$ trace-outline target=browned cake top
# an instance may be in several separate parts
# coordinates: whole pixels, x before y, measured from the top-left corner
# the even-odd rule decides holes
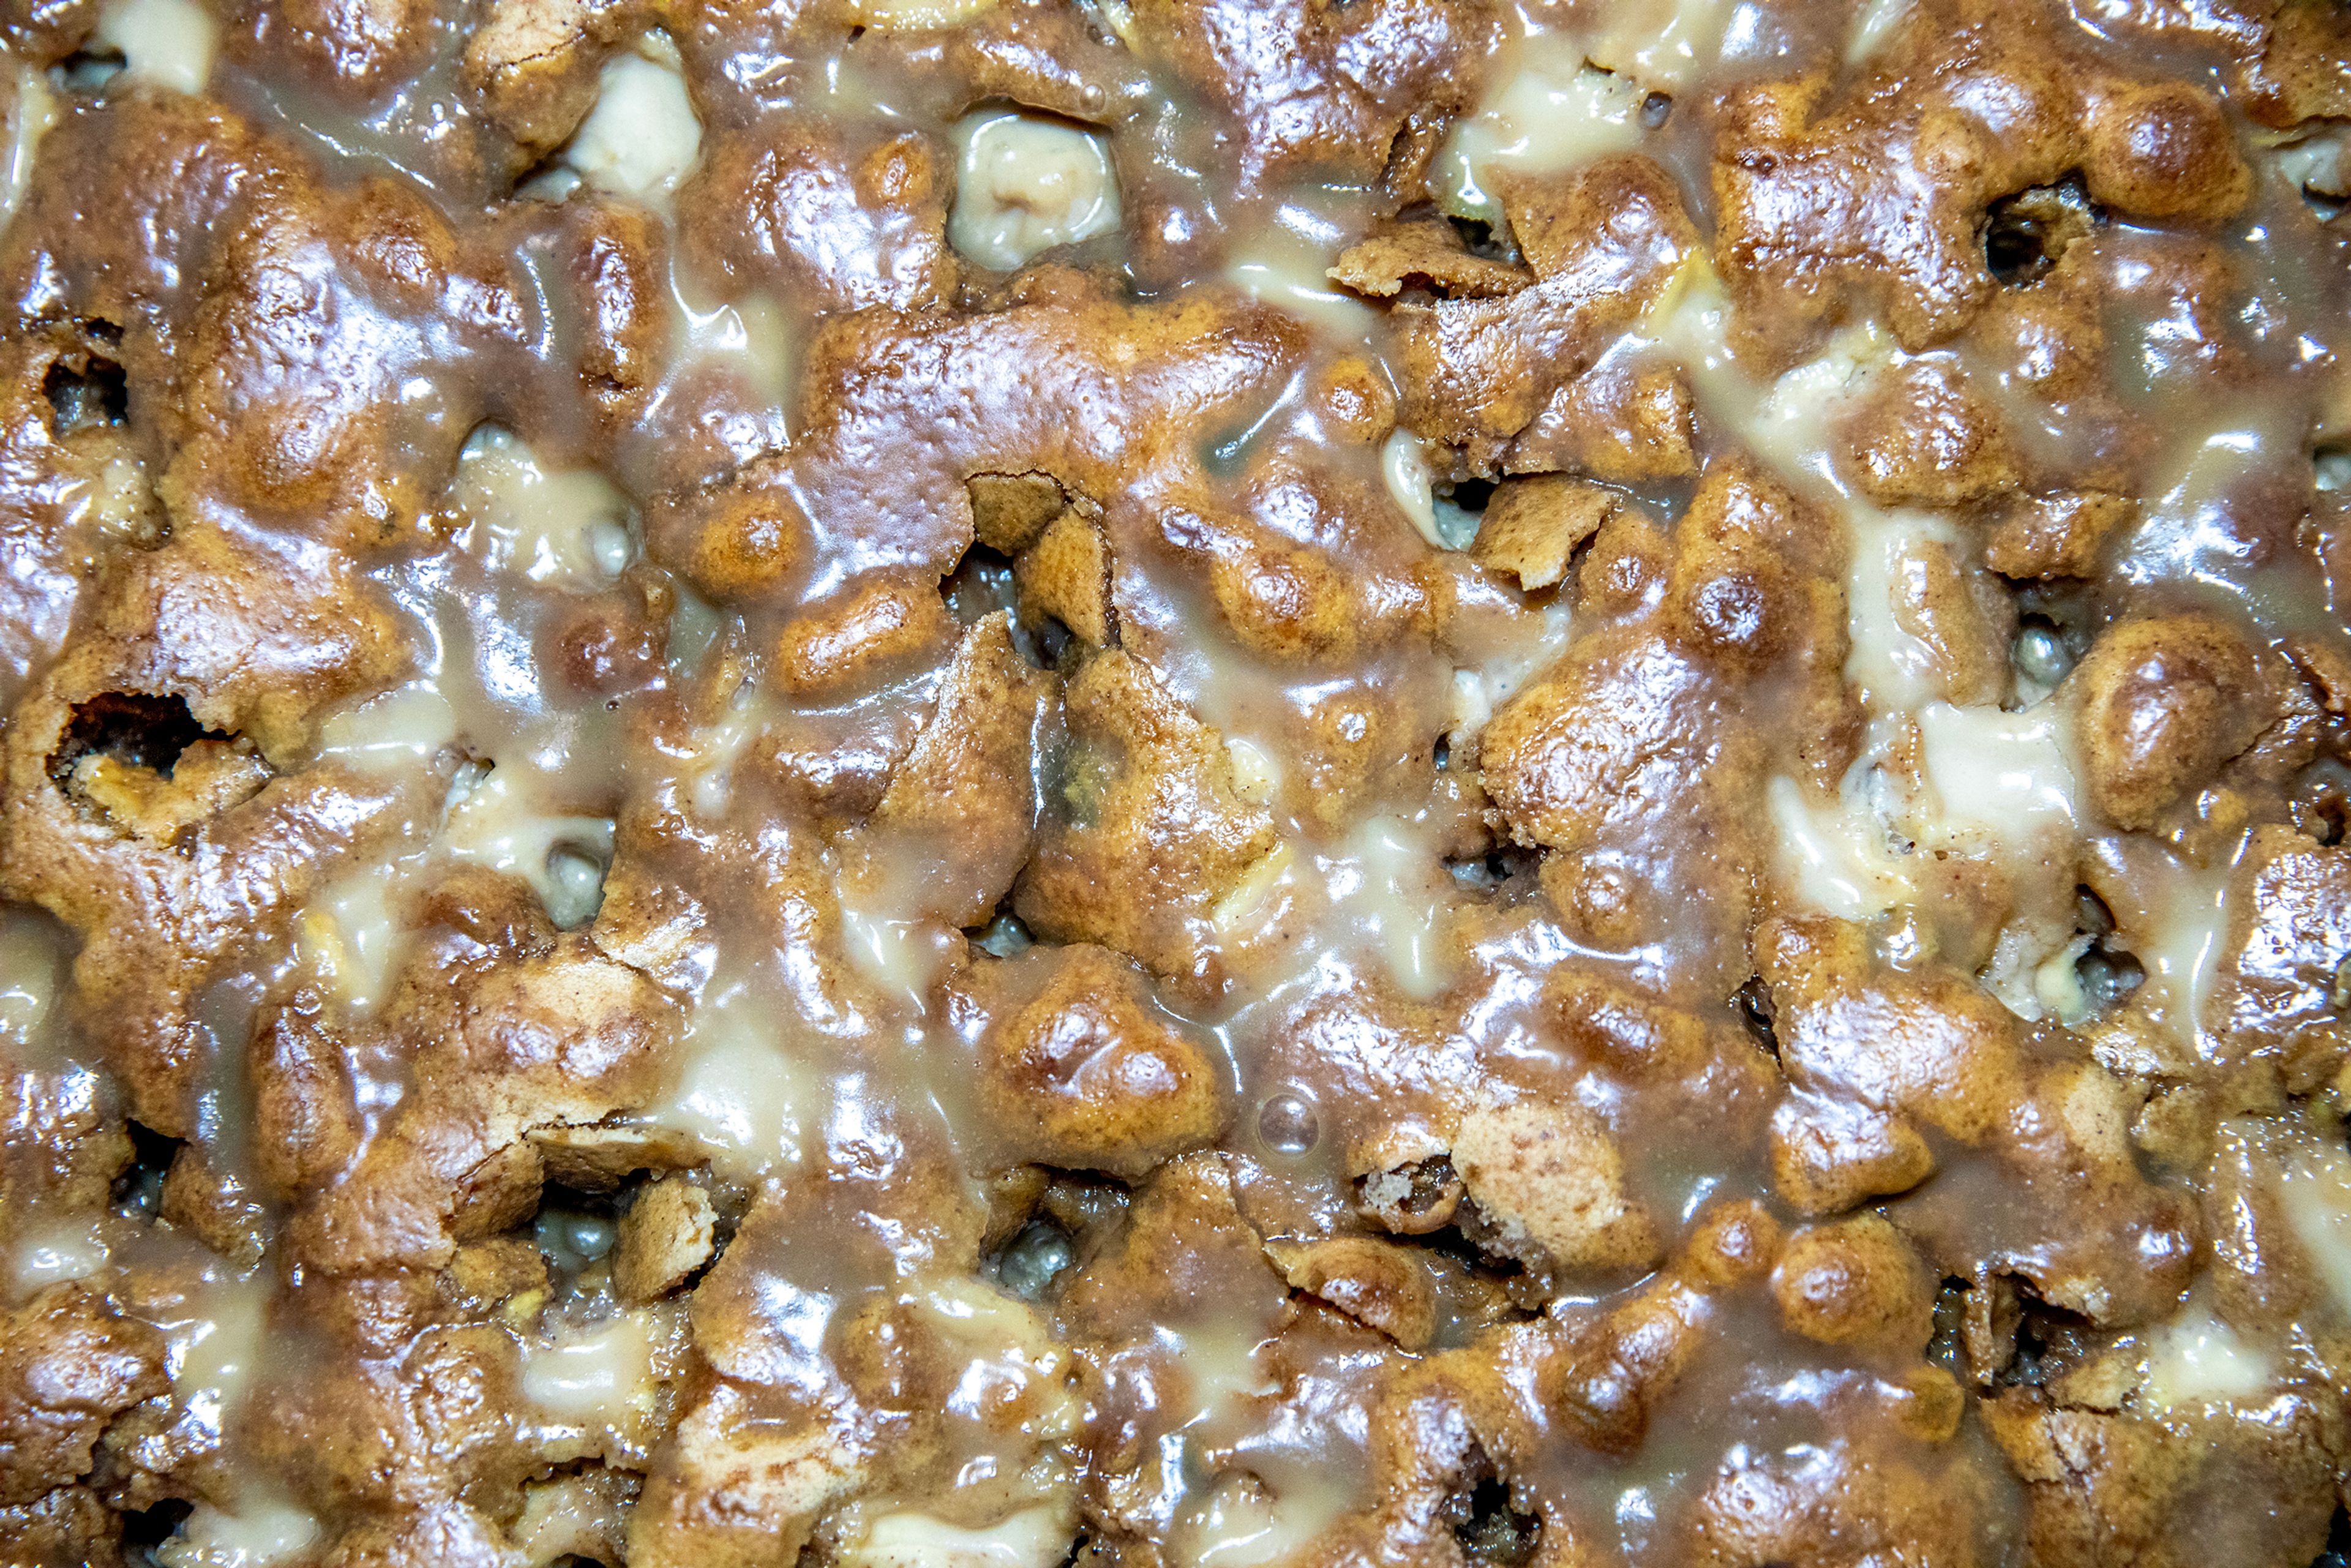
[[[2351,9],[2320,0],[6,0],[0,36],[0,1563],[249,1568],[2306,1568],[2330,1546],[2351,1451]]]

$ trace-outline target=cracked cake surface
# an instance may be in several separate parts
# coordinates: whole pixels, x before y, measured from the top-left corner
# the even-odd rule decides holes
[[[2304,0],[4,0],[0,42],[0,1566],[107,1568],[2342,1568],[2351,1526],[2351,9]]]

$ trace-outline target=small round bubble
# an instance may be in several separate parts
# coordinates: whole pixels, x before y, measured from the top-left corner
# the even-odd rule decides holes
[[[1258,1124],[1260,1139],[1269,1149],[1287,1155],[1301,1155],[1312,1149],[1319,1137],[1319,1117],[1311,1103],[1297,1093],[1285,1092],[1270,1096],[1260,1108]]]
[[[2017,668],[2025,677],[2044,687],[2053,687],[2071,671],[2072,656],[2058,631],[2045,624],[2029,623],[2018,634],[2014,656]]]
[[[1057,1277],[1075,1263],[1074,1249],[1069,1236],[1056,1226],[1041,1220],[1029,1224],[1003,1249],[996,1270],[1000,1282],[1014,1293],[1029,1300],[1041,1299]]]
[[[583,1258],[592,1260],[605,1256],[611,1250],[616,1239],[616,1228],[611,1218],[593,1215],[575,1215],[568,1218],[566,1239],[570,1249]]]

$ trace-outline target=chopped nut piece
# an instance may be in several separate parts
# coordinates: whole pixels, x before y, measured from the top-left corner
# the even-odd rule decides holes
[[[821,701],[849,696],[914,667],[925,655],[935,653],[952,640],[956,626],[934,584],[895,576],[878,576],[795,619],[778,646],[777,679],[792,695]]]
[[[1885,375],[1846,433],[1865,492],[1879,505],[1950,507],[1980,501],[2011,489],[2017,482],[2017,463],[1998,415],[1949,369],[1929,363],[1904,372]]]
[[[0,1319],[0,1507],[27,1504],[90,1473],[93,1450],[109,1421],[141,1400],[168,1391],[165,1341],[152,1326],[119,1314],[99,1292],[68,1281],[33,1295]]]
[[[1008,616],[987,617],[967,632],[943,682],[932,716],[864,824],[842,842],[843,886],[853,898],[872,898],[885,919],[937,918],[962,928],[985,924],[1029,858],[1039,804],[1035,765],[1040,732],[1057,726],[1060,706],[1054,677],[1029,665],[1013,647]]]
[[[600,57],[642,12],[632,5],[597,4],[594,0],[499,0],[488,8],[484,25],[466,40],[463,59],[465,79],[488,116],[527,150],[543,151],[562,143],[594,106]]]
[[[1925,1349],[1932,1330],[1933,1284],[1908,1243],[1883,1218],[1867,1214],[1797,1231],[1787,1241],[1773,1276],[1773,1291],[1788,1326],[1807,1337],[1830,1344],[1858,1343],[1893,1354],[1916,1354]]]
[[[1294,1568],[2308,1568],[2351,1494],[2351,16],[2337,0],[1885,0],[1734,6],[1726,0],[22,0],[0,70],[0,1558],[12,1564],[738,1568],[1285,1563]]]
[[[2081,745],[2085,779],[2094,805],[2118,826],[2151,828],[2163,811],[2209,779],[2220,764],[2244,748],[2267,725],[2273,708],[2252,649],[2240,633],[2213,616],[2185,614],[2123,622],[2108,629],[2078,664],[2069,683],[2079,693]]]
[[[186,827],[235,807],[256,793],[270,775],[266,763],[248,750],[225,742],[206,739],[194,742],[181,752],[168,776],[103,755],[87,756],[74,765],[68,789],[130,831],[152,842],[170,842]]]
[[[2104,492],[2058,492],[2052,495],[2013,497],[1987,542],[1983,559],[1992,570],[2011,578],[2056,577],[2086,578],[2095,575],[2104,543],[2135,520],[2138,509],[2128,497]]]
[[[1664,293],[1696,237],[1671,181],[1646,158],[1608,159],[1553,182],[1526,181],[1512,185],[1512,226],[1537,275],[1534,285],[1499,298],[1444,300],[1395,307],[1405,331],[1404,423],[1425,437],[1467,449],[1472,465],[1490,472],[1514,438],[1591,367],[1605,337],[1626,327]]]
[[[1208,1142],[1227,1114],[1213,1057],[1156,1006],[1135,968],[1102,948],[1078,945],[998,961],[975,978],[976,1001],[1005,1007],[980,1039],[977,1092],[1011,1158],[1077,1169],[1101,1169],[1132,1181],[1174,1155]]]
[[[1145,665],[1121,650],[1112,650],[1087,662],[1066,692],[1071,744],[1035,855],[1017,891],[1017,910],[1035,931],[1061,941],[1093,941],[1126,953],[1163,974],[1185,974],[1197,933],[1184,922],[1207,914],[1273,842],[1272,826],[1264,810],[1246,804],[1233,782],[1230,756],[1215,733],[1177,703]],[[1143,885],[1165,890],[1167,903],[1137,900],[1132,891]]]

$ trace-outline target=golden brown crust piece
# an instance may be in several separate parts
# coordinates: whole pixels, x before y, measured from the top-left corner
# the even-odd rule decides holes
[[[1561,181],[1520,181],[1506,191],[1506,212],[1535,277],[1527,287],[1498,298],[1443,300],[1396,308],[1405,327],[1405,423],[1429,439],[1462,447],[1474,465],[1512,471],[1510,443],[1543,415],[1547,402],[1569,396],[1608,338],[1630,324],[1663,290],[1695,238],[1677,190],[1660,169],[1645,159],[1612,159]]]
[[[1383,298],[1396,297],[1409,284],[1417,284],[1448,298],[1478,298],[1514,293],[1532,280],[1523,267],[1472,253],[1451,225],[1433,219],[1401,224],[1390,233],[1374,236],[1344,253],[1330,272],[1331,277],[1360,294]]]
[[[1144,664],[1114,649],[1092,659],[1070,683],[1065,695],[1071,747],[1032,860],[1017,891],[1017,909],[1036,931],[1060,942],[1101,942],[1165,975],[1193,975],[1198,964],[1186,922],[1206,915],[1273,842],[1269,818],[1238,795],[1229,757],[1212,731],[1181,708]],[[1119,890],[1139,884],[1186,890],[1182,902],[1140,906]]]
[[[1471,554],[1482,565],[1514,577],[1524,590],[1550,588],[1562,580],[1573,552],[1604,523],[1620,503],[1617,496],[1604,487],[1562,476],[1538,475],[1508,480],[1498,486],[1487,507]]]
[[[2081,689],[2085,771],[2093,800],[2105,814],[2125,827],[2145,828],[2244,747],[2269,724],[2272,711],[2252,648],[2227,623],[2207,617],[2189,615],[2126,622],[2108,630],[2085,658],[2074,678]]]
[[[613,1271],[615,1289],[622,1301],[633,1304],[651,1301],[675,1290],[712,1257],[715,1250],[715,1211],[705,1190],[683,1178],[669,1177],[649,1186],[618,1223]]]

